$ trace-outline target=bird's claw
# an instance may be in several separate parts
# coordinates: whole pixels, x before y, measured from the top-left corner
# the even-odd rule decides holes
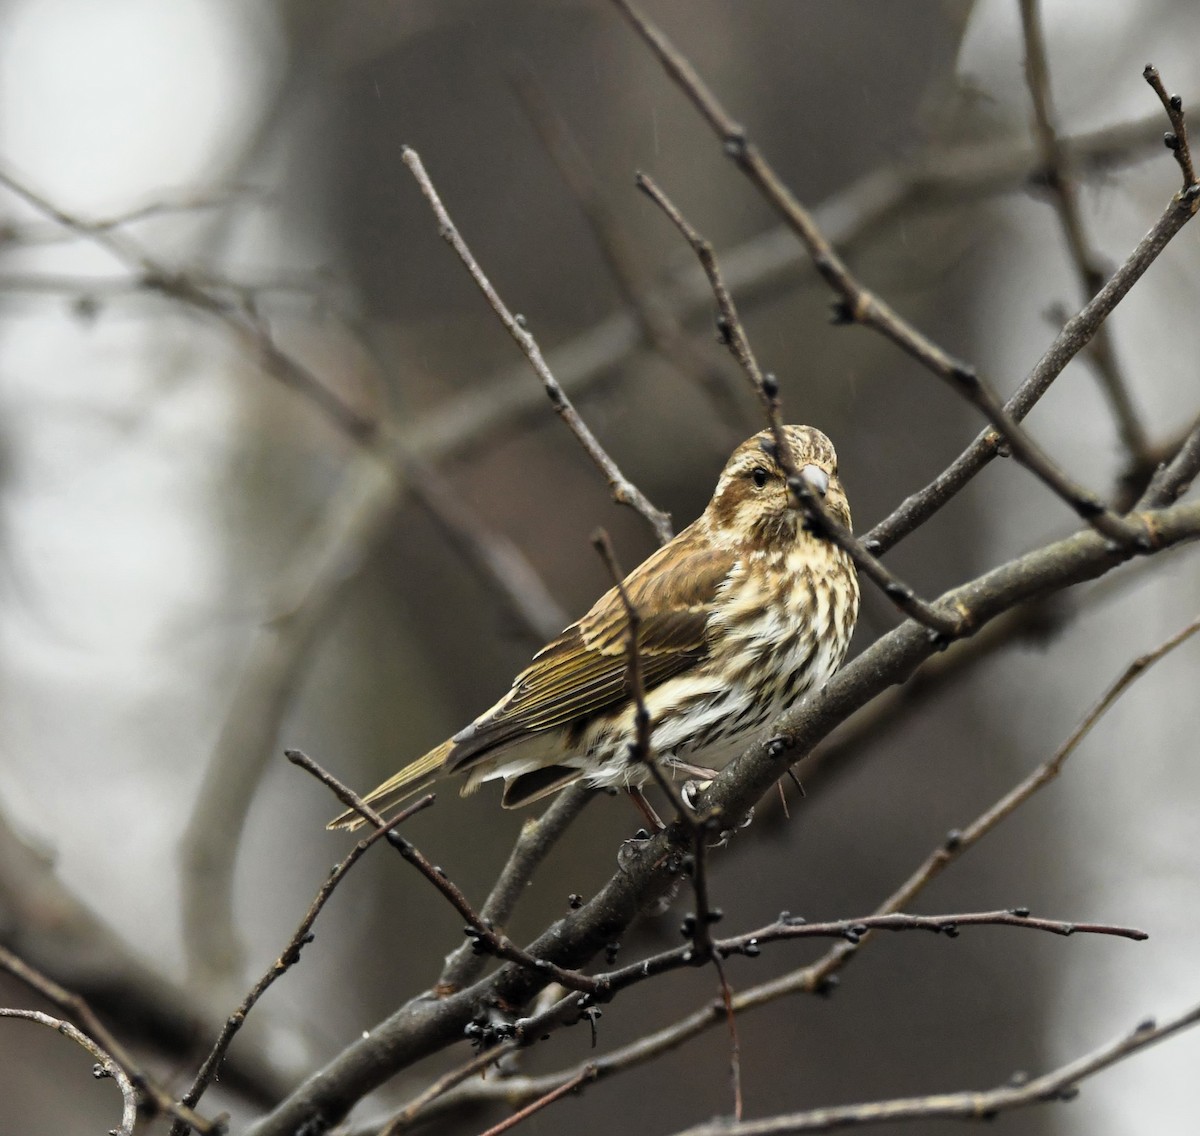
[[[696,801],[697,795],[707,791],[713,783],[713,779],[689,779],[683,783],[680,789],[680,795],[684,803],[695,812],[697,807]]]

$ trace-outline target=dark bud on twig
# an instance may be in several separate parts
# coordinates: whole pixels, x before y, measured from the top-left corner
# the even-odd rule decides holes
[[[583,906],[584,902],[583,896],[575,892],[568,895],[568,905],[571,910],[577,910]]]
[[[1138,1034],[1150,1032],[1157,1028],[1156,1018],[1150,1017],[1139,1022],[1133,1033]]]
[[[1173,152],[1178,151],[1180,143],[1177,135],[1172,130],[1164,133],[1163,140],[1165,147]]]
[[[792,746],[793,740],[790,736],[782,735],[770,739],[767,744],[767,754],[773,760],[782,757]]]
[[[1028,918],[1031,913],[1031,908],[1021,906],[1010,909],[1009,913],[1018,918]]]
[[[746,154],[748,143],[744,130],[740,127],[734,127],[725,134],[723,145],[726,154],[736,160],[743,160]]]
[[[772,372],[768,372],[763,375],[762,382],[762,388],[764,393],[769,399],[773,400],[778,397],[779,391],[779,384],[776,376]]]
[[[836,326],[846,325],[854,322],[854,317],[853,312],[849,304],[845,300],[839,299],[832,302],[830,306],[831,313],[830,322]]]
[[[830,998],[840,983],[839,976],[832,974],[825,976],[819,980],[814,989],[814,994],[823,998]]]
[[[114,1075],[112,1069],[105,1064],[97,1062],[93,1066],[92,1071],[92,1075],[95,1079],[99,1080],[111,1078]]]
[[[1183,105],[1181,95],[1175,94],[1170,96],[1169,101],[1171,108],[1176,111],[1181,111]]]
[[[943,845],[944,850],[948,852],[954,852],[962,845],[962,834],[960,830],[952,829],[946,835]]]

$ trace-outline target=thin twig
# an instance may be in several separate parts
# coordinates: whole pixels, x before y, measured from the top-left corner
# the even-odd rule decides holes
[[[251,1011],[269,987],[299,961],[302,948],[313,939],[311,927],[335,889],[358,860],[381,838],[387,838],[401,823],[434,804],[434,794],[426,794],[357,842],[348,854],[334,868],[315,896],[308,910],[278,958],[249,991],[237,1008],[228,1018],[222,1031],[197,1073],[190,1087],[181,1099],[181,1104],[193,1109],[217,1075],[229,1047]],[[171,1136],[186,1136],[188,1124],[177,1120],[171,1130]]]
[[[51,1029],[74,1041],[95,1058],[97,1062],[92,1074],[98,1079],[110,1077],[116,1082],[122,1097],[123,1109],[120,1130],[110,1130],[110,1136],[133,1136],[138,1110],[138,1094],[123,1068],[95,1041],[72,1024],[39,1011],[0,1007],[0,1018],[31,1021]]]
[[[1175,156],[1183,177],[1181,200],[1191,197],[1193,212],[1198,207],[1191,190],[1197,183],[1185,121],[1183,102],[1179,95],[1168,95],[1158,71],[1151,63],[1144,68],[1143,76],[1158,96],[1170,121],[1172,130],[1163,137],[1164,144]]]
[[[1025,70],[1034,113],[1035,134],[1043,165],[1042,180],[1049,190],[1086,303],[1105,283],[1105,272],[1099,264],[1086,236],[1078,189],[1067,151],[1056,128],[1046,47],[1038,0],[1020,0],[1020,13],[1026,53]],[[1109,326],[1105,323],[1098,328],[1092,344],[1092,355],[1102,388],[1111,406],[1122,440],[1135,469],[1149,471],[1151,446],[1118,363],[1113,339]]]
[[[1124,547],[1144,548],[1148,536],[1131,521],[1116,514],[1095,494],[1074,482],[1041,448],[1006,409],[994,390],[972,367],[946,353],[858,281],[814,221],[747,136],[745,130],[732,119],[692,67],[663,33],[627,0],[613,0],[720,139],[727,154],[787,222],[808,250],[818,272],[838,297],[834,321],[860,324],[879,332],[974,405],[1003,437],[1014,457],[1093,528]]]
[[[1195,478],[1200,474],[1200,421],[1198,421],[1183,438],[1169,461],[1163,464],[1151,480],[1136,508],[1156,508],[1172,503],[1188,491]]]
[[[511,1129],[524,1120],[564,1096],[579,1089],[588,1082],[594,1080],[596,1075],[594,1066],[586,1066],[574,1077],[523,1108],[504,1121],[486,1130],[481,1136],[498,1136]]]
[[[652,747],[652,721],[646,705],[646,694],[638,638],[642,619],[624,584],[624,575],[617,561],[608,533],[601,527],[592,534],[591,541],[607,567],[626,613],[627,628],[625,637],[627,658],[627,679],[634,708],[635,737],[630,749],[630,762],[644,765],[657,785],[668,798],[680,821],[691,833],[697,822],[673,782],[663,773]]]
[[[186,1106],[176,1103],[172,1096],[146,1073],[129,1052],[102,1023],[84,999],[55,982],[0,945],[0,970],[6,971],[78,1022],[84,1032],[119,1065],[138,1094],[149,1100],[160,1113],[171,1115],[206,1136],[218,1133],[218,1124],[197,1114]]]
[[[413,844],[398,833],[389,829],[384,818],[355,793],[303,752],[292,749],[284,752],[288,760],[304,769],[326,785],[345,806],[361,815],[377,828],[385,828],[385,839],[441,893],[467,922],[466,933],[487,953],[527,968],[570,989],[593,994],[603,993],[594,979],[529,954],[485,922],[471,905],[461,890]]]
[[[731,1045],[731,1069],[736,1117],[742,1114],[742,1095],[740,1071],[740,1047],[732,1005],[732,993],[712,937],[711,927],[722,918],[722,913],[711,906],[707,878],[707,835],[719,823],[719,813],[711,812],[705,816],[696,816],[659,766],[652,748],[652,723],[646,706],[644,680],[639,647],[640,614],[628,592],[608,534],[601,528],[593,535],[593,543],[605,561],[626,612],[627,630],[628,681],[635,706],[636,739],[631,749],[631,760],[644,764],[674,806],[679,823],[685,826],[691,838],[690,872],[697,910],[684,918],[683,928],[691,943],[678,954],[683,965],[698,966],[711,962],[716,970],[723,1002],[727,1006]],[[612,989],[605,979],[600,979],[606,992]]]
[[[981,1091],[975,1090],[830,1107],[739,1123],[724,1120],[693,1126],[675,1136],[776,1136],[906,1120],[958,1119],[988,1120],[1003,1112],[1053,1101],[1069,1101],[1077,1095],[1077,1083],[1178,1032],[1200,1023],[1200,1004],[1160,1024],[1148,1018],[1128,1034],[1042,1076]]]
[[[413,175],[438,221],[439,233],[452,247],[493,310],[524,353],[540,379],[555,410],[573,432],[585,451],[607,479],[615,501],[632,507],[651,525],[662,544],[671,538],[672,530],[669,516],[655,507],[635,485],[626,478],[592,433],[549,368],[534,337],[527,329],[524,319],[513,314],[504,303],[457,230],[416,152],[406,146],[402,151],[402,159]]]
[[[792,490],[816,531],[849,554],[859,568],[901,612],[923,624],[947,641],[962,635],[967,629],[959,615],[938,609],[918,597],[912,588],[902,582],[856,539],[851,531],[828,515],[795,467],[781,422],[777,383],[773,376],[763,372],[750,343],[730,292],[724,282],[712,246],[690,223],[652,178],[640,172],[636,176],[636,184],[665,214],[684,236],[694,251],[711,285],[719,313],[718,324],[724,341],[745,372],[762,405],[776,444],[777,455]]]

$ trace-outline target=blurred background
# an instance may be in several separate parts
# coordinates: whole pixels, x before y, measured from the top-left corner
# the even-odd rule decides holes
[[[582,614],[607,582],[588,535],[605,525],[627,569],[654,548],[650,528],[617,505],[448,248],[400,158],[402,143],[417,149],[463,234],[511,308],[522,313],[588,422],[627,474],[682,528],[705,504],[726,455],[760,424],[742,380],[714,340],[710,308],[680,237],[633,187],[634,170],[650,172],[717,248],[763,364],[780,377],[786,419],[817,424],[834,439],[860,532],[944,467],[979,430],[973,413],[876,335],[829,324],[829,304],[789,237],[612,6],[602,0],[287,0],[249,5],[230,0],[6,0],[0,7],[0,169],[91,230],[74,232],[7,189],[0,203],[0,941],[89,994],[173,1086],[185,1085],[207,1041],[157,1013],[164,1000],[197,1017],[225,1015],[276,956],[348,839],[322,830],[334,800],[280,755],[295,745],[363,791],[467,722],[503,692],[550,624]],[[922,912],[1028,906],[1047,916],[1140,924],[1146,944],[979,930],[956,941],[903,935],[872,944],[829,1000],[786,999],[740,1020],[747,1114],[998,1084],[1018,1070],[1044,1071],[1200,994],[1195,649],[1183,649],[1129,694],[1051,787],[922,897]],[[943,3],[651,0],[645,4],[877,290],[938,341],[1011,392],[1082,298],[1049,197],[1038,189],[1016,0]],[[1183,550],[1051,604],[1040,624],[842,759],[803,800],[765,801],[751,830],[712,858],[713,891],[731,933],[787,910],[817,919],[866,914],[936,845],[1047,756],[1124,664],[1193,617],[1200,594],[1194,554]],[[380,852],[357,867],[323,914],[301,963],[268,993],[203,1111],[231,1110],[239,1123],[434,980],[462,922],[407,866]],[[1200,105],[1200,9],[1184,0],[1047,0],[1043,8],[1057,118],[1065,136],[1112,131],[1080,159],[1083,215],[1099,261],[1118,265],[1178,188],[1158,103],[1140,75],[1151,59],[1189,107]],[[1151,442],[1172,438],[1196,415],[1200,249],[1186,229],[1111,320],[1117,357]],[[887,561],[929,596],[1075,526],[1071,516],[1022,471],[999,462]],[[655,1063],[598,1085],[527,1122],[529,1132],[668,1132],[730,1109],[727,1036],[720,1028]],[[1048,1134],[1181,1130],[1194,1111],[1200,1036],[1182,1036],[1087,1083],[1079,1101],[999,1118],[997,1131]],[[117,1093],[87,1076],[91,1059],[49,1031],[10,1021],[0,1026],[0,1132],[63,1134],[111,1126]],[[537,129],[559,118],[570,130],[641,281],[664,287],[687,347],[657,351],[640,337],[626,297]],[[595,800],[537,877],[511,931],[528,937],[608,878],[637,818],[622,800]],[[490,787],[464,801],[448,786],[408,832],[479,903],[520,826]],[[1078,360],[1030,420],[1031,429],[1077,477],[1109,494],[1125,466],[1118,436],[1089,364]],[[423,465],[399,493],[372,454],[274,374],[259,349],[268,335],[367,422],[382,422]],[[649,984],[604,1011],[600,1052],[675,1020],[716,993],[708,969]],[[529,619],[514,614],[462,549],[462,526],[518,552],[545,585]],[[223,296],[232,319],[210,319],[143,281],[146,256]],[[735,988],[798,965],[818,949],[784,944],[728,968]],[[466,1047],[401,1074],[364,1107],[363,1116],[408,1099]],[[627,938],[620,959],[675,943],[686,898]],[[529,1056],[526,1069],[547,1072],[588,1056],[590,1037],[574,1029]],[[855,651],[897,622],[868,587]],[[920,169],[929,179],[883,208],[888,175]],[[486,1110],[439,1128],[474,1133],[503,1116]],[[35,1005],[25,990],[0,980],[0,1005]]]

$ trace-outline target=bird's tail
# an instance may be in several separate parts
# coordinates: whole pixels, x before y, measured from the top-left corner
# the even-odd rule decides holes
[[[387,809],[419,791],[432,781],[440,771],[453,745],[453,741],[447,741],[405,767],[365,796],[364,802],[379,811]],[[328,830],[341,829],[352,831],[367,823],[363,817],[353,810],[349,810],[334,818],[327,826]]]

